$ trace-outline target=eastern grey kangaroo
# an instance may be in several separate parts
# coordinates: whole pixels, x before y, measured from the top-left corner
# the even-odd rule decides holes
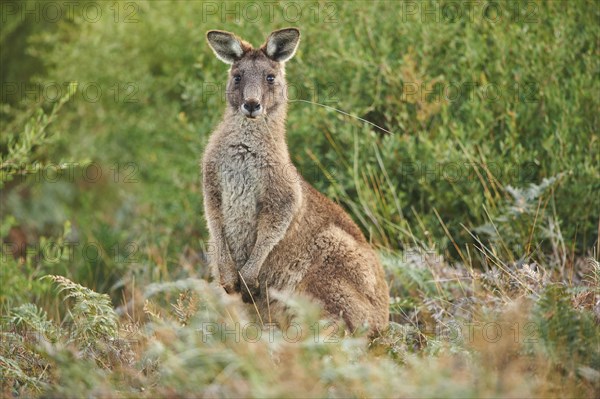
[[[320,302],[327,313],[335,319],[343,318],[350,332],[366,324],[372,334],[384,330],[388,323],[389,295],[384,273],[377,256],[359,229],[343,209],[307,183],[293,165],[287,147],[285,126],[287,110],[285,62],[293,57],[299,44],[300,32],[293,27],[272,32],[260,48],[255,49],[248,43],[229,32],[214,30],[207,32],[208,43],[218,58],[231,66],[226,91],[227,105],[223,119],[210,137],[202,160],[204,207],[210,235],[210,260],[212,273],[228,293],[241,292],[244,301],[254,301],[263,321],[273,316],[285,321],[285,307],[274,299],[273,291],[304,294]]]

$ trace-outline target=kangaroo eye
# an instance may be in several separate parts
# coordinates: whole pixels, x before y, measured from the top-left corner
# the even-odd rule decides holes
[[[241,76],[239,75],[234,75],[233,79],[235,83],[239,83],[241,80]]]
[[[266,80],[267,78],[267,82],[272,83],[275,81],[275,76],[271,74],[269,74],[268,76],[267,74]]]

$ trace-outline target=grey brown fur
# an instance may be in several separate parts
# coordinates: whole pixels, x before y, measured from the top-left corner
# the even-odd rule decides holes
[[[231,65],[227,87],[227,106],[223,120],[211,135],[202,160],[205,214],[210,234],[211,271],[228,293],[241,292],[245,301],[254,301],[263,320],[280,321],[286,320],[285,308],[274,297],[273,292],[303,294],[318,300],[331,317],[343,319],[351,331],[367,323],[371,332],[381,331],[388,325],[388,290],[383,270],[375,253],[351,218],[336,204],[321,194],[305,181],[293,165],[287,148],[285,125],[287,105],[284,65],[295,53],[300,35],[298,29],[290,28],[273,32],[258,50],[229,32],[209,31],[206,38],[217,57]]]

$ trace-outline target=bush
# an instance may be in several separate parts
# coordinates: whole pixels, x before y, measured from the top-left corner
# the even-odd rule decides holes
[[[4,396],[415,396],[594,396],[599,388],[598,229],[600,174],[598,124],[599,93],[598,66],[599,9],[594,2],[504,2],[476,5],[473,14],[444,14],[464,5],[453,1],[411,2],[226,3],[208,2],[78,2],[73,13],[53,21],[18,12],[27,9],[42,12],[48,3],[31,0],[5,3],[0,35],[2,70],[0,161],[2,259],[0,305],[4,338],[0,350]],[[252,323],[252,311],[206,283],[205,230],[198,162],[209,135],[222,116],[227,67],[215,58],[203,39],[207,29],[230,29],[258,46],[271,29],[296,25],[303,31],[299,51],[286,68],[290,91],[288,142],[294,163],[310,183],[345,207],[380,252],[390,283],[392,328],[376,340],[333,335],[334,343],[313,342],[309,328],[329,326],[310,305],[297,298],[304,335],[292,345],[278,329],[274,341],[236,342],[217,329],[207,342],[198,331],[202,324]],[[482,338],[485,326],[510,326],[495,343]],[[57,300],[55,285],[65,287],[68,298]],[[82,12],[86,6],[101,13],[97,20]],[[257,8],[263,13],[255,20],[250,13]],[[533,332],[537,341],[524,341]]]

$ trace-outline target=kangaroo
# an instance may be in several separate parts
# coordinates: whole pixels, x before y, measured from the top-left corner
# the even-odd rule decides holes
[[[247,42],[228,32],[213,30],[207,32],[207,41],[217,57],[231,66],[226,91],[227,106],[222,121],[210,136],[202,161],[202,178],[205,214],[210,236],[209,259],[212,275],[228,293],[241,293],[244,302],[254,302],[262,320],[270,320],[275,312],[279,320],[285,320],[285,307],[274,298],[273,292],[303,294],[318,301],[331,318],[343,320],[351,332],[366,325],[372,334],[387,328],[389,313],[389,295],[383,269],[376,254],[359,229],[343,209],[307,183],[292,164],[287,145],[285,125],[287,110],[285,63],[295,55],[300,39],[300,32],[295,27],[273,31],[260,48],[255,49]]]

